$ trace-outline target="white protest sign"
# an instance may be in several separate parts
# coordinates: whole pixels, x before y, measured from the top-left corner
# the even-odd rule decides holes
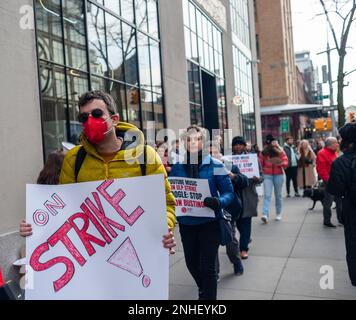
[[[174,194],[176,201],[176,216],[179,217],[185,216],[196,217],[204,217],[215,218],[215,214],[214,211],[204,206],[204,199],[207,197],[211,197],[211,194],[209,185],[208,180],[204,179],[196,179],[176,177],[170,177],[169,180],[171,187],[172,193]]]
[[[259,178],[260,176],[259,163],[258,159],[257,154],[243,154],[241,155],[236,155],[225,157],[224,156],[224,160],[230,161],[240,169],[240,172],[249,178],[257,177]]]
[[[163,175],[150,175],[152,176],[55,186],[27,185],[26,210],[27,222],[33,225],[33,235],[26,239],[27,264],[27,277],[26,300],[51,299],[55,300],[70,299],[129,300],[168,299],[169,273],[169,251],[163,248],[162,237],[168,232],[164,182]]]

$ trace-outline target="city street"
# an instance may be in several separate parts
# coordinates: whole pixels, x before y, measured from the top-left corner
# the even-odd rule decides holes
[[[274,221],[273,209],[270,223],[264,226],[259,218],[254,220],[253,229],[253,241],[250,248],[250,256],[248,260],[243,262],[245,269],[244,275],[240,277],[233,276],[232,267],[225,253],[225,249],[221,247],[220,254],[221,272],[220,276],[221,280],[218,286],[218,298],[230,300],[244,300],[257,299],[268,300],[335,299],[356,299],[356,288],[351,286],[347,272],[343,228],[331,229],[325,229],[322,225],[322,207],[319,202],[313,212],[307,210],[311,205],[311,199],[284,198],[284,214],[283,221],[279,223]],[[170,299],[180,299],[184,300],[197,299],[197,289],[186,267],[178,230],[177,229],[178,249],[176,255],[170,258]],[[334,270],[335,281],[333,290],[321,290],[320,285],[320,279],[324,276],[320,272],[321,266],[331,266]],[[335,214],[332,222],[337,223]]]

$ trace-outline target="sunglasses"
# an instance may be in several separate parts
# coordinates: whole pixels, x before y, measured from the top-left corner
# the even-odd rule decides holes
[[[78,119],[78,120],[80,123],[84,123],[88,121],[90,114],[93,118],[97,119],[101,118],[104,114],[103,110],[99,109],[94,109],[92,112],[88,113],[83,113],[79,114]]]

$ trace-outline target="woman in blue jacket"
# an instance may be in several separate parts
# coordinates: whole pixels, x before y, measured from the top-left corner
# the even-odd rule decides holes
[[[184,252],[186,264],[199,289],[199,300],[216,300],[217,296],[217,277],[216,262],[220,240],[220,232],[219,223],[216,218],[196,217],[185,217],[178,217],[179,226]],[[216,215],[220,215],[221,210],[229,206],[232,202],[234,198],[234,190],[231,181],[223,164],[210,156],[209,152],[203,152],[204,147],[209,148],[209,145],[204,146],[204,129],[197,126],[191,126],[187,130],[184,140],[187,152],[184,163],[175,164],[172,168],[170,176],[191,178],[208,180],[211,193],[211,197],[204,198],[204,205],[209,208],[215,211]]]

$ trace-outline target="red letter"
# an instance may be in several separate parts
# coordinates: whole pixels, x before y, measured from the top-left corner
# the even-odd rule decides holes
[[[126,195],[123,190],[119,189],[112,197],[108,194],[106,190],[113,182],[113,180],[110,180],[103,182],[97,189],[99,192],[112,206],[129,225],[132,226],[144,212],[144,210],[139,206],[130,214],[132,215],[128,215],[123,208],[121,208],[119,204]]]
[[[91,242],[93,242],[102,247],[106,246],[106,242],[105,242],[98,238],[88,233],[87,232],[89,225],[89,218],[83,213],[77,213],[73,215],[68,219],[68,220],[77,233],[88,253],[90,257],[91,256],[96,252]],[[84,222],[84,225],[81,231],[75,223],[74,220],[81,218]]]
[[[48,239],[48,243],[53,247],[57,244],[58,241],[61,241],[65,246],[71,254],[82,267],[86,262],[86,261],[79,251],[77,249],[70,239],[67,234],[72,228],[72,226],[67,222],[65,222],[61,228],[54,234]]]
[[[71,260],[65,257],[57,257],[48,261],[44,263],[39,262],[41,255],[49,250],[49,246],[48,243],[44,243],[34,250],[30,259],[30,264],[34,271],[40,272],[48,269],[52,267],[57,264],[62,263],[66,266],[66,272],[57,280],[53,282],[55,293],[62,289],[66,285],[67,285],[74,275],[75,271],[75,267]]]
[[[110,237],[108,235],[105,230],[97,220],[93,214],[91,212],[84,202],[81,206],[81,208],[83,211],[89,218],[93,223],[97,229],[103,237],[108,244],[110,244],[112,241]]]
[[[54,203],[49,201],[49,200],[44,203],[44,205],[49,212],[54,216],[58,214],[58,211],[55,209],[63,209],[66,205],[60,197],[55,193],[52,195],[52,199],[55,201]]]
[[[93,196],[98,206],[98,208],[94,205],[90,199],[88,197],[85,201],[88,206],[102,223],[104,226],[109,232],[113,238],[115,238],[119,235],[113,230],[112,226],[123,232],[125,231],[125,227],[123,225],[119,224],[112,220],[106,217],[99,197],[97,193],[93,192]]]

